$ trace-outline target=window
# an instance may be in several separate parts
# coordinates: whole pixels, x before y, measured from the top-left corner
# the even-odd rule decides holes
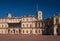
[[[13,29],[13,30],[15,34],[15,29]]]
[[[30,27],[32,27],[32,24],[30,24]]]
[[[26,33],[28,33],[28,30],[26,30]]]
[[[17,33],[18,33],[17,29],[16,32]]]
[[[32,34],[32,30],[30,30],[30,34]]]
[[[5,29],[5,34],[7,32]]]
[[[1,26],[4,27],[4,25]]]
[[[28,23],[26,26],[28,27]]]
[[[8,34],[10,30],[11,29],[8,29]]]
[[[3,29],[2,32],[3,34]]]
[[[19,33],[21,33],[21,30],[19,28]]]
[[[23,32],[24,34],[24,29]]]
[[[43,27],[45,27],[45,23],[43,21]]]
[[[56,24],[58,24],[58,19],[56,19]]]
[[[35,33],[37,33],[37,30],[35,30]]]
[[[7,27],[7,25],[4,26]]]
[[[12,34],[12,31],[11,32]]]
[[[24,23],[23,26],[24,28]]]
[[[39,32],[40,34],[40,29]]]

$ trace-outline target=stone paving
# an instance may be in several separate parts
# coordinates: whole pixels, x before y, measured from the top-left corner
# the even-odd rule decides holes
[[[56,36],[48,35],[0,35],[0,41],[60,41],[60,36]]]

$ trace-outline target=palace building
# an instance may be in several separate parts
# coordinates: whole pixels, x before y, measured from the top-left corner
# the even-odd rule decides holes
[[[46,34],[51,35],[56,35],[60,34],[60,15],[54,16],[50,18],[43,19],[42,16],[42,11],[38,11],[37,13],[37,17],[31,15],[19,17],[14,17],[10,14],[12,13],[8,13],[6,17],[2,18],[0,18],[0,34],[38,34],[42,35]]]

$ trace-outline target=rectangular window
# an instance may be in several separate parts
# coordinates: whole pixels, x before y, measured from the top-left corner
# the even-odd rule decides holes
[[[30,34],[32,34],[32,30],[30,30]]]
[[[23,26],[24,28],[24,23]]]
[[[24,29],[23,32],[24,34]]]
[[[21,33],[21,30],[19,28],[19,33]]]
[[[28,27],[28,24],[25,25]]]
[[[35,30],[35,33],[37,33],[37,30]]]
[[[4,27],[4,25],[1,26]]]
[[[32,27],[32,24],[30,24],[30,27]]]
[[[3,29],[2,32],[3,34]]]
[[[28,33],[28,30],[26,30],[26,33]]]
[[[18,33],[18,31],[15,32]]]
[[[5,34],[7,32],[5,29]]]
[[[40,34],[40,29],[39,32]]]
[[[58,19],[56,19],[56,24],[58,24]]]
[[[45,27],[45,23],[43,21],[43,27]]]
[[[11,33],[13,33],[12,30]]]
[[[4,26],[7,27],[7,25]]]

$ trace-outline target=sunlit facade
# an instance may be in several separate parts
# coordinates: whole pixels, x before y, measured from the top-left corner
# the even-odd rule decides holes
[[[8,13],[6,17],[2,18],[0,18],[0,34],[35,34],[46,35],[44,34],[49,35],[60,35],[60,15],[56,15],[50,18],[43,19],[42,16],[42,11],[38,11],[37,13],[37,17],[36,17],[32,15],[25,16],[19,17],[14,17],[10,14],[12,13]]]
[[[19,17],[14,17],[10,14],[12,13],[8,13],[6,17],[2,18],[0,18],[0,34],[42,34],[42,20],[41,22],[42,18],[42,11],[38,11],[37,15],[39,16],[37,17],[35,17],[31,15]]]

